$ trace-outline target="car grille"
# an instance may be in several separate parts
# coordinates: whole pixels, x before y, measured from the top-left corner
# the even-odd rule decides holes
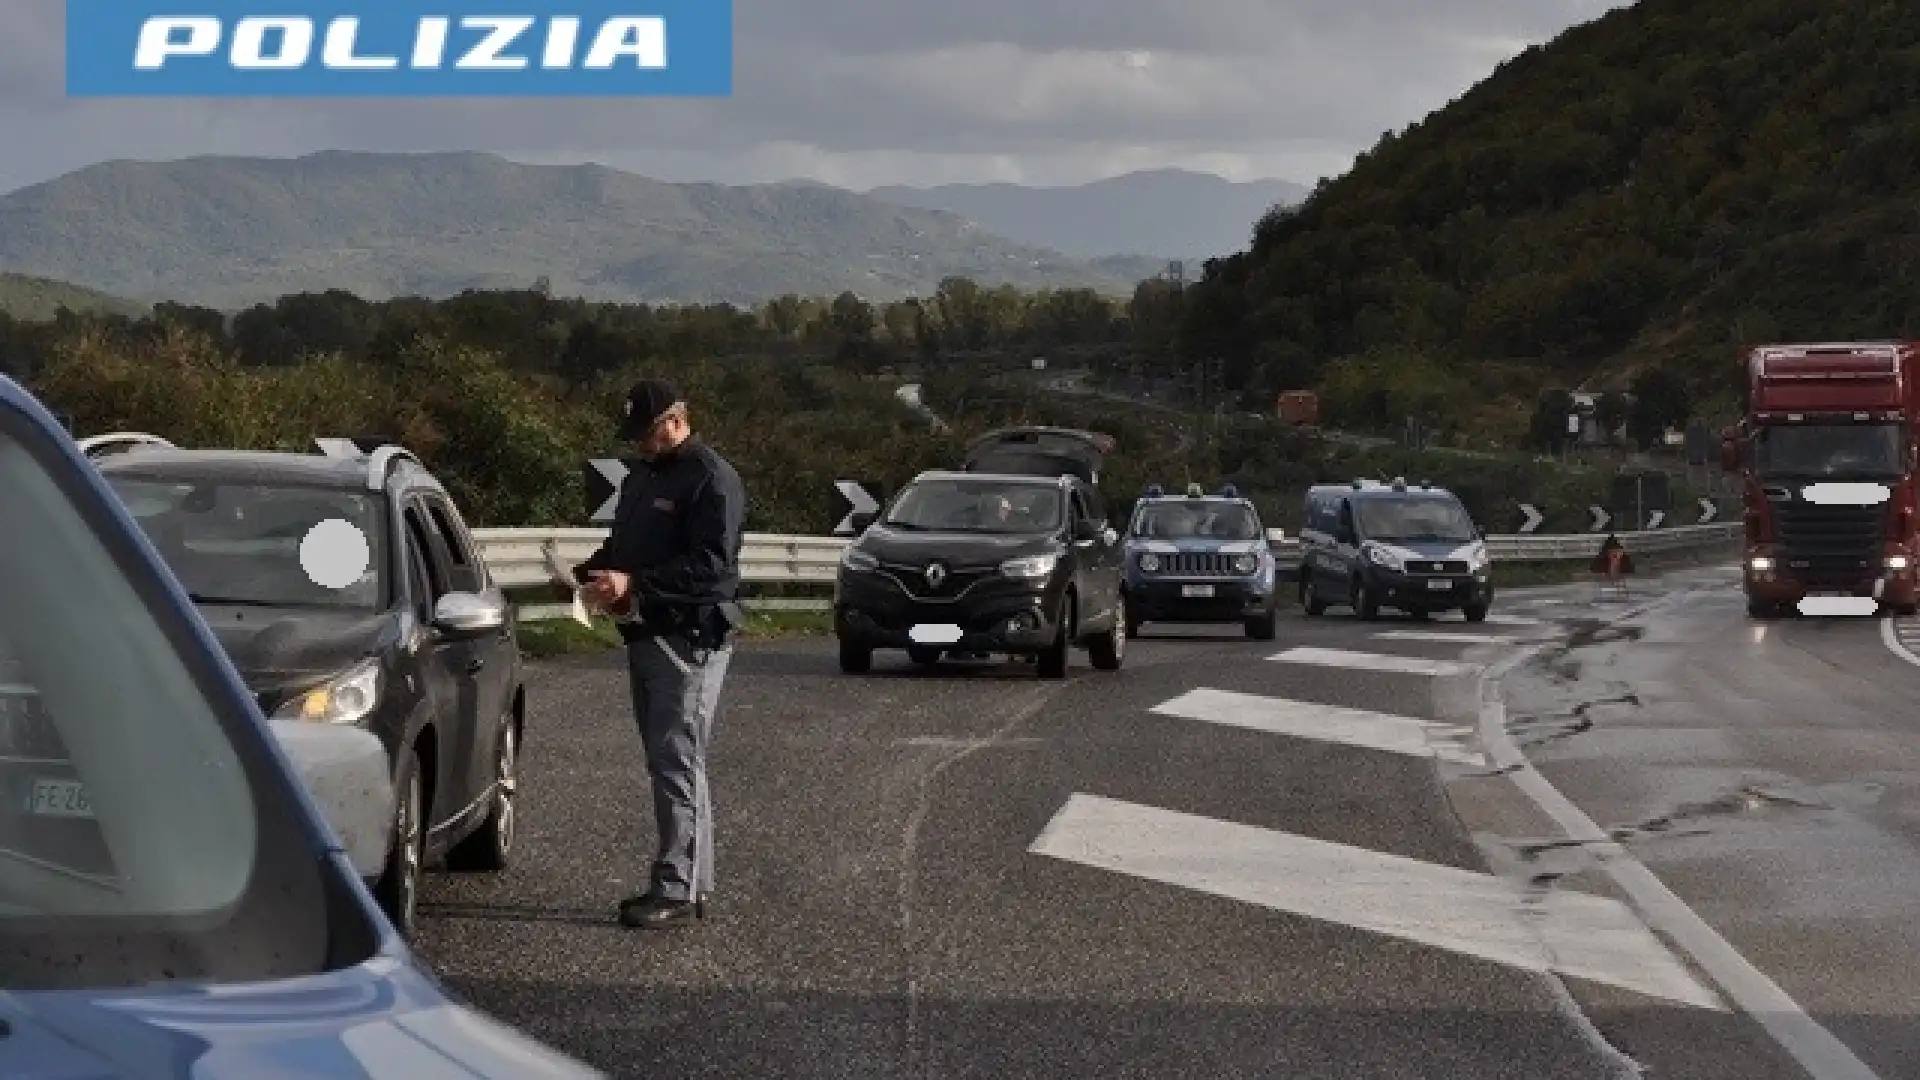
[[[1444,575],[1461,575],[1469,573],[1469,564],[1462,560],[1419,560],[1405,562],[1407,574]]]
[[[1846,586],[1856,582],[1864,575],[1875,575],[1880,567],[1884,511],[1882,507],[1840,506],[1784,501],[1774,503],[1777,528],[1776,557],[1783,569],[1793,577],[1814,585]]]
[[[35,690],[17,687],[0,688],[0,757],[64,761],[69,756],[53,722],[46,716],[43,706]]]
[[[881,573],[895,582],[911,597],[922,600],[955,600],[978,583],[994,574],[998,567],[947,568],[947,573],[937,586],[929,585],[926,575],[927,563],[912,565],[887,563],[880,566]]]
[[[1238,573],[1232,565],[1238,556],[1222,552],[1177,552],[1156,555],[1160,562],[1160,573],[1177,576],[1234,576]]]

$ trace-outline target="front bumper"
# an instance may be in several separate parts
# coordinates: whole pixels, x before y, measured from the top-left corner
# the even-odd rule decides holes
[[[1362,573],[1363,580],[1372,590],[1379,605],[1409,610],[1444,611],[1473,606],[1490,606],[1493,598],[1493,586],[1489,578],[1470,574],[1414,575],[1377,566],[1369,566]]]
[[[983,582],[955,600],[935,600],[910,596],[884,576],[843,574],[836,590],[834,617],[836,637],[869,648],[905,649],[927,647],[956,652],[1037,652],[1053,644],[1059,633],[1059,620],[1045,583],[1013,580]],[[960,637],[954,641],[915,640],[914,627],[959,627]]]
[[[1895,607],[1913,606],[1920,601],[1920,579],[1916,579],[1912,565],[1905,569],[1847,574],[1803,574],[1792,569],[1766,568],[1756,568],[1749,557],[1744,568],[1745,592],[1750,598],[1768,603],[1791,606],[1810,596],[1878,597],[1883,604]]]
[[[1168,579],[1155,577],[1130,579],[1125,586],[1130,617],[1137,621],[1170,622],[1174,623],[1229,622],[1262,615],[1272,606],[1273,592],[1271,583],[1253,577],[1238,579]]]

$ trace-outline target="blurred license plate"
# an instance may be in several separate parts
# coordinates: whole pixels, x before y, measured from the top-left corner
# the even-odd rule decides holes
[[[1437,591],[1450,590],[1452,587],[1452,582],[1445,580],[1430,580],[1428,586],[1430,590]]]
[[[70,818],[90,818],[94,816],[83,784],[77,781],[50,779],[39,779],[34,782],[31,792],[28,811],[31,815]]]
[[[922,624],[913,626],[909,633],[910,639],[919,644],[951,644],[960,641],[963,635],[962,628],[953,624]]]
[[[1213,597],[1215,590],[1213,585],[1185,585],[1182,589],[1182,597],[1193,598]]]

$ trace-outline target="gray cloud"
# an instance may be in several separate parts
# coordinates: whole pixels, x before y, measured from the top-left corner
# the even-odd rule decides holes
[[[728,100],[440,102],[162,102],[65,100],[60,0],[13,0],[0,15],[0,137],[35,151],[0,164],[0,185],[13,187],[109,157],[168,158],[207,153],[290,154],[325,148],[392,150],[481,149],[525,160],[598,160],[668,178],[748,181],[802,175],[850,185],[997,178],[1070,182],[1133,168],[1180,164],[1238,176],[1279,175],[1305,182],[1344,167],[1354,153],[1455,97],[1507,56],[1615,5],[1609,0],[1212,0],[1202,7],[1173,0],[888,0],[748,0],[737,4],[736,95]]]

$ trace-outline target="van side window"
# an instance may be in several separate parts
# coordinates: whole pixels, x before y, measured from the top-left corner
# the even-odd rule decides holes
[[[1340,504],[1336,533],[1343,533],[1353,531],[1355,523],[1352,503],[1348,500],[1342,500]]]

